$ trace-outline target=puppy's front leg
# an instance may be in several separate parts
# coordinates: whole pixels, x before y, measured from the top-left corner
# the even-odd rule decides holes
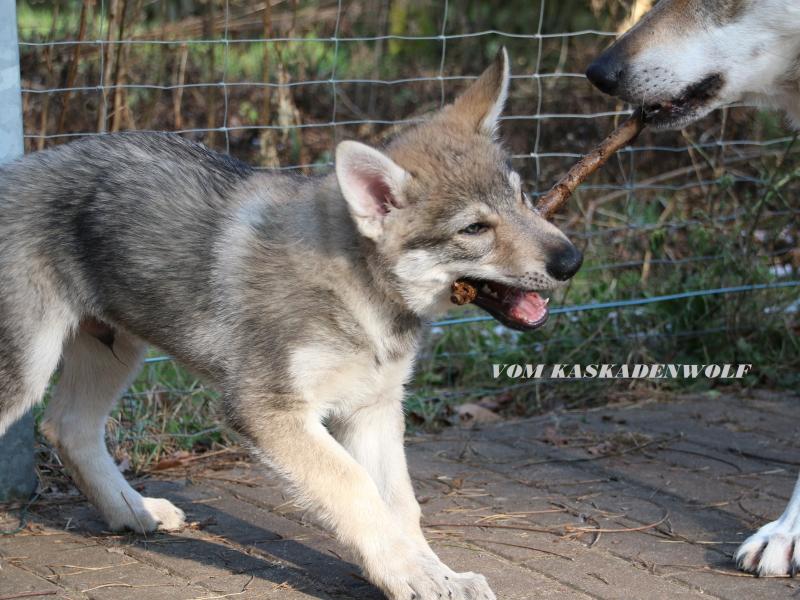
[[[404,444],[405,421],[402,406],[403,389],[398,389],[395,393],[370,405],[363,406],[346,415],[331,420],[329,427],[334,436],[367,471],[374,481],[389,510],[399,519],[410,539],[414,540],[424,555],[441,564],[453,589],[453,598],[470,598],[481,599],[494,597],[484,577],[472,572],[456,573],[441,563],[425,539],[420,524],[421,510],[415,496],[405,457]]]
[[[356,553],[369,579],[378,586],[393,600],[452,598],[456,600],[494,600],[487,586],[477,594],[453,581],[450,570],[432,556],[421,551],[418,543],[409,536],[383,500],[375,483],[364,468],[332,437],[311,409],[271,409],[267,407],[306,407],[302,399],[263,399],[259,402],[229,403],[228,410],[237,429],[250,440],[257,455],[287,478],[303,504],[315,511],[334,531],[339,539]],[[238,413],[237,406],[259,407],[250,414]]]
[[[400,390],[390,398],[381,399],[374,404],[359,408],[346,415],[331,419],[329,426],[331,433],[369,474],[377,486],[379,492],[391,512],[400,519],[408,533],[427,547],[420,525],[421,511],[415,496],[405,457],[404,444],[405,421],[402,406],[402,391]]]

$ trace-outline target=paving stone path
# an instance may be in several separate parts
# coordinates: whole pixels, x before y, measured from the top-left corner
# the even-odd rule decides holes
[[[800,396],[758,394],[754,395],[704,395],[626,403],[588,411],[562,412],[531,419],[408,437],[410,467],[425,516],[426,531],[439,555],[455,570],[484,572],[500,600],[547,599],[673,599],[688,598],[763,599],[799,597],[800,581],[788,578],[756,579],[733,570],[730,557],[739,542],[754,528],[778,516],[788,499],[800,462]],[[109,534],[80,497],[45,495],[31,508],[27,526],[16,535],[0,535],[0,598],[53,598],[112,600],[310,599],[348,598],[378,600],[384,596],[361,577],[342,547],[287,499],[273,475],[252,464],[237,448],[168,468],[136,483],[148,495],[165,496],[186,510],[191,525],[179,533],[142,536]],[[18,510],[0,512],[0,529],[16,526]]]

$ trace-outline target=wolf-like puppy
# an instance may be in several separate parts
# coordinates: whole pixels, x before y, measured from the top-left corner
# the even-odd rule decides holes
[[[582,256],[559,230],[535,213],[495,134],[509,83],[508,58],[503,50],[491,66],[451,105],[405,133],[383,151],[350,140],[338,144],[333,174],[313,178],[257,173],[244,164],[173,135],[132,134],[95,137],[29,156],[0,169],[0,433],[42,397],[51,375],[61,361],[61,379],[44,415],[43,428],[79,486],[112,528],[145,531],[181,528],[184,512],[165,499],[141,497],[121,476],[104,447],[104,425],[110,408],[139,369],[146,343],[163,349],[222,389],[227,420],[259,458],[283,475],[304,505],[313,510],[354,553],[368,577],[392,599],[495,599],[483,575],[453,572],[438,559],[424,538],[404,452],[403,386],[409,378],[424,321],[448,308],[452,282],[467,277],[480,287],[478,304],[514,328],[533,329],[547,320],[547,302],[536,292],[554,287],[577,272]]]
[[[590,65],[586,76],[602,91],[643,107],[646,121],[654,127],[667,129],[680,128],[727,104],[741,101],[784,110],[796,127],[800,127],[800,2],[796,0],[661,0],[650,12]],[[738,568],[765,576],[795,575],[800,568],[800,483],[799,479],[786,509],[779,519],[764,526],[746,540],[736,552]]]

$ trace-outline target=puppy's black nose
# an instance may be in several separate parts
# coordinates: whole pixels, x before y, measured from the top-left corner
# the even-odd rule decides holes
[[[561,281],[567,280],[574,276],[581,267],[583,260],[583,254],[573,244],[568,243],[563,246],[553,253],[546,265],[547,272],[555,279]]]
[[[613,52],[606,51],[597,58],[588,68],[586,72],[586,76],[593,85],[606,94],[613,95],[617,93],[624,71],[622,64],[619,62]]]

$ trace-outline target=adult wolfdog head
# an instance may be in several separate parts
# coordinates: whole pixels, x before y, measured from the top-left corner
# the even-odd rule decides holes
[[[448,309],[451,285],[460,278],[470,278],[480,291],[476,303],[506,325],[519,329],[533,329],[547,320],[547,301],[537,293],[554,287],[573,276],[581,265],[582,255],[558,229],[534,212],[529,197],[524,193],[519,175],[509,165],[509,155],[496,139],[499,118],[506,100],[509,81],[508,57],[503,49],[492,64],[453,104],[443,109],[429,121],[404,133],[384,153],[356,142],[342,142],[336,150],[336,169],[340,186],[360,233],[371,241],[397,279],[401,293],[414,312],[429,315]]]
[[[592,63],[586,76],[602,91],[643,107],[650,125],[662,128],[679,128],[719,107],[740,101],[784,109],[796,123],[800,125],[800,3],[795,0],[661,0],[643,19]]]

